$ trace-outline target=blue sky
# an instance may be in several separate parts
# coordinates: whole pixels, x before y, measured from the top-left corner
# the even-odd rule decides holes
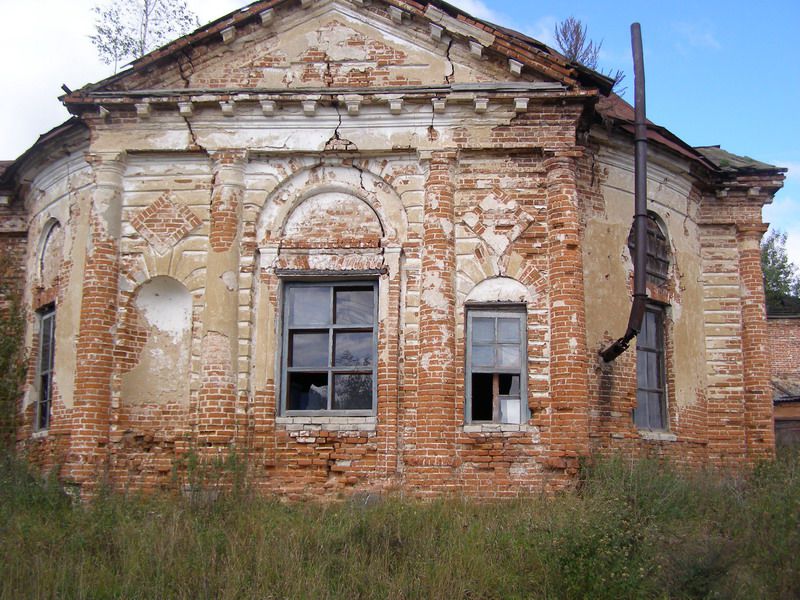
[[[766,210],[764,219],[788,232],[790,257],[800,266],[800,121],[796,106],[800,101],[800,53],[797,40],[800,23],[800,1],[680,0],[652,2],[618,0],[612,4],[593,1],[557,1],[449,0],[472,14],[518,30],[553,46],[553,28],[558,21],[572,15],[588,25],[591,38],[604,41],[599,61],[605,70],[623,69],[628,75],[625,84],[633,89],[629,25],[636,20],[642,24],[646,67],[648,116],[694,146],[718,144],[727,150],[791,169],[785,186]],[[98,62],[88,38],[92,31],[91,8],[98,0],[0,0],[0,23],[6,25],[0,40],[0,55],[5,58],[0,68],[5,92],[0,98],[0,159],[15,158],[35,141],[37,136],[69,117],[56,99],[64,82],[73,89],[111,74],[108,67]],[[187,0],[204,23],[246,4],[247,0]]]

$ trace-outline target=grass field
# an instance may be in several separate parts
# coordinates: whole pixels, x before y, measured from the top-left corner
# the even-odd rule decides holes
[[[391,497],[374,502],[284,504],[240,489],[203,502],[169,494],[145,497],[106,493],[88,505],[75,505],[53,481],[42,481],[15,459],[0,459],[0,598],[185,598],[189,599],[278,598],[460,598],[800,598],[800,458],[788,454],[738,480],[707,473],[680,475],[668,466],[647,462],[605,461],[587,470],[579,489],[553,498],[530,498],[491,504],[455,499],[425,503]]]

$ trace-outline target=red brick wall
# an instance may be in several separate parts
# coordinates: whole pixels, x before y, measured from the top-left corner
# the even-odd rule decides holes
[[[767,323],[767,335],[770,372],[772,376],[800,375],[800,318],[768,318]]]

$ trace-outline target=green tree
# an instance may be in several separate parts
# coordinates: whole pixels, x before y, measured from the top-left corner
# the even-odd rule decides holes
[[[120,63],[125,60],[138,58],[179,36],[187,34],[199,26],[198,18],[188,7],[185,0],[109,0],[106,4],[93,7],[96,33],[90,37],[102,61],[107,64],[113,64],[115,73]]]
[[[0,257],[0,449],[10,448],[13,444],[15,436],[17,403],[24,378],[26,361],[23,350],[24,320],[18,283],[18,279],[15,275],[13,263],[6,257]]]
[[[789,297],[800,298],[800,275],[798,275],[798,267],[790,261],[786,249],[787,233],[773,229],[766,235],[761,244],[761,260],[764,279],[765,294],[768,306],[774,306]]]
[[[595,42],[588,36],[588,28],[578,19],[570,16],[556,24],[554,32],[555,39],[559,49],[568,60],[581,64],[594,70],[598,70],[599,56],[603,41]],[[614,72],[602,73],[614,81],[614,87],[620,95],[624,93],[625,88],[618,89],[625,76],[624,71],[618,70]]]

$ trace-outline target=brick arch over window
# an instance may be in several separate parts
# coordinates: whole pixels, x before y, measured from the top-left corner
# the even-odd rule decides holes
[[[401,244],[405,239],[408,227],[407,216],[401,200],[395,189],[379,176],[367,170],[346,166],[319,165],[297,172],[285,180],[267,197],[256,225],[256,239],[260,245],[281,239],[285,233],[296,233],[298,209],[302,211],[302,205],[307,202],[325,204],[336,198],[340,200],[353,202],[352,207],[366,218],[372,213],[376,220],[374,224],[365,224],[377,233],[379,227],[382,240]]]

